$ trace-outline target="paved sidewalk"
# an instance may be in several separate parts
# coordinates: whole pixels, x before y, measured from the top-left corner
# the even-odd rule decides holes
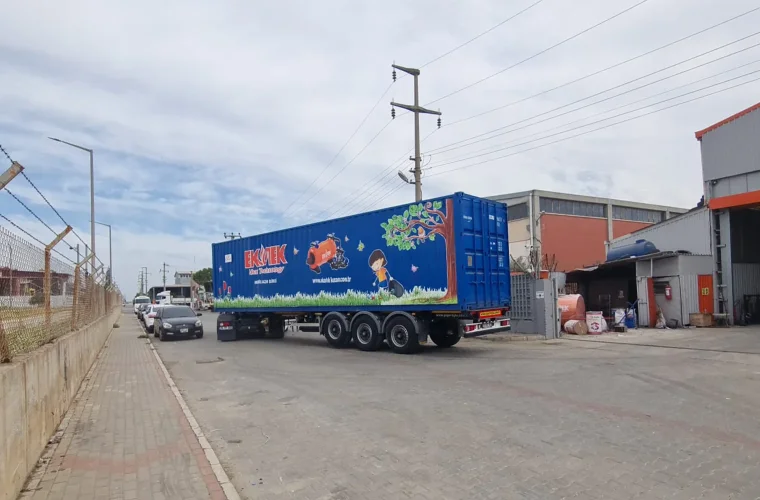
[[[226,499],[225,495],[199,442],[169,385],[147,339],[137,337],[142,333],[133,315],[125,313],[120,320],[121,328],[115,329],[84,382],[53,442],[61,440],[45,451],[50,461],[35,473],[20,498],[26,500],[113,500]]]

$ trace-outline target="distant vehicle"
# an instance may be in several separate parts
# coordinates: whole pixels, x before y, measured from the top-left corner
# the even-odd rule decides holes
[[[154,320],[156,316],[159,309],[166,306],[160,304],[151,304],[143,311],[142,315],[142,319],[144,324],[147,331],[151,333],[154,331]]]
[[[156,294],[156,302],[157,304],[168,305],[172,304],[172,301],[171,292],[167,290],[167,291],[160,292]]]
[[[138,312],[138,309],[139,305],[144,304],[150,304],[151,300],[150,297],[144,296],[136,296],[133,300],[134,308],[134,312],[137,316]]]
[[[198,317],[203,313],[193,311],[189,306],[181,306],[167,305],[159,308],[156,312],[153,325],[154,336],[159,338],[162,341],[177,337],[192,337],[203,338],[203,326],[202,322]]]
[[[296,319],[296,327],[304,331],[318,331],[332,347],[345,347],[352,343],[362,351],[375,351],[385,343],[396,353],[415,353],[430,339],[440,347],[452,347],[463,337],[481,335],[510,329],[509,311],[511,302],[507,208],[504,204],[459,193],[448,196],[234,240],[212,244],[214,310],[220,313],[217,320],[217,339],[225,342],[253,335],[283,338],[289,320]]]

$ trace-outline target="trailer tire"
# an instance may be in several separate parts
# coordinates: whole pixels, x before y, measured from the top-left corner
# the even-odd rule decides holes
[[[429,335],[430,338],[438,347],[447,348],[454,346],[462,339],[461,334],[459,331],[459,325],[457,320],[437,320],[433,322]]]
[[[348,327],[348,323],[345,317],[339,313],[328,313],[323,319],[321,323],[321,334],[324,335],[328,343],[333,347],[340,348],[348,346],[351,340],[351,332]]]
[[[276,316],[278,317],[270,317],[268,320],[267,337],[274,339],[280,339],[284,338],[285,334],[285,322],[282,317]]]
[[[366,351],[377,351],[381,346],[385,337],[380,330],[379,326],[375,320],[369,316],[363,316],[356,319],[353,324],[351,334],[354,343],[359,350]]]
[[[420,352],[422,348],[419,342],[419,333],[416,325],[414,321],[403,315],[399,315],[390,319],[385,326],[385,335],[389,346],[394,352],[402,354],[411,354]]]

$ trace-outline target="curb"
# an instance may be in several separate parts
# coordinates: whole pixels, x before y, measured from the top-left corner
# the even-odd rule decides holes
[[[223,468],[218,458],[193,415],[159,355],[157,350],[153,344],[153,340],[146,330],[145,331],[140,323],[140,327],[148,337],[154,355],[166,379],[169,386],[199,442],[210,465],[225,495],[228,500],[242,500]]]

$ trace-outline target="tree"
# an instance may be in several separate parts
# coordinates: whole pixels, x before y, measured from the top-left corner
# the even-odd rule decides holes
[[[447,272],[447,291],[441,302],[457,298],[456,254],[454,244],[453,221],[453,199],[449,198],[445,202],[445,212],[442,211],[444,204],[440,201],[413,204],[400,215],[395,215],[381,225],[385,231],[386,244],[405,251],[413,250],[427,241],[435,242],[438,236],[444,240],[446,250]]]
[[[197,283],[203,286],[208,290],[212,289],[211,288],[212,278],[212,268],[204,268],[192,274],[192,279]]]

